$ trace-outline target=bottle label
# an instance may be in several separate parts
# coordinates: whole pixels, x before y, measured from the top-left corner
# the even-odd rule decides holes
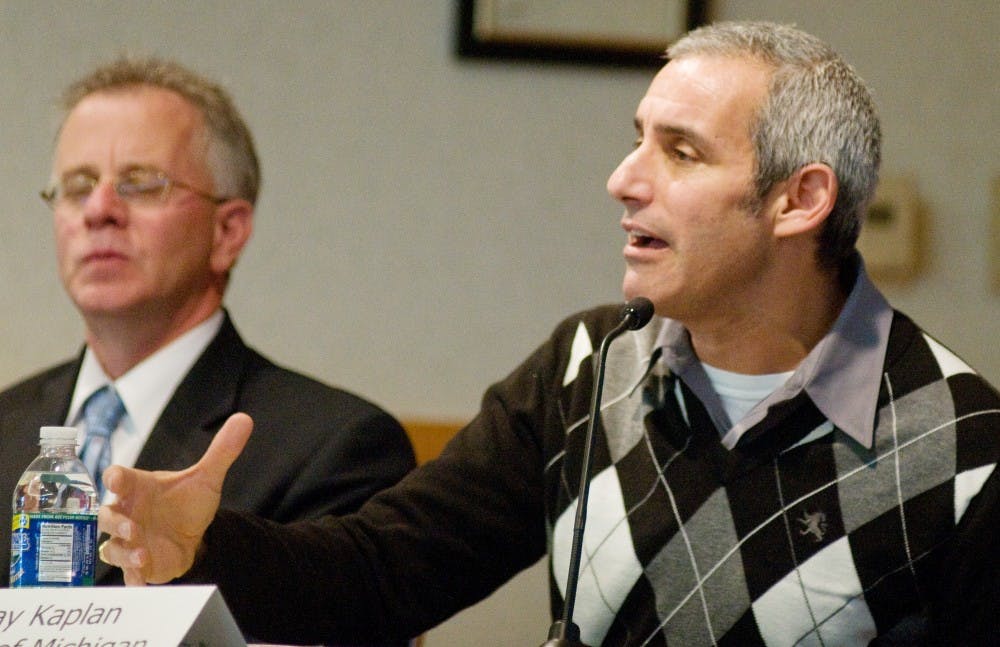
[[[97,530],[97,513],[73,514],[47,513],[18,513],[13,516],[10,574],[10,587],[61,586],[93,586],[96,558]]]

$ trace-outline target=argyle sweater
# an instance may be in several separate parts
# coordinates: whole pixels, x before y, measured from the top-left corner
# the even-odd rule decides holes
[[[997,545],[1000,396],[980,377],[901,314],[894,314],[884,363],[873,446],[866,448],[830,424],[804,392],[774,407],[729,450],[689,387],[666,371],[640,341],[645,331],[625,334],[612,344],[596,441],[584,560],[574,618],[589,645],[829,645],[902,644],[991,644],[998,611]],[[552,560],[552,612],[560,613],[592,381],[592,350],[617,322],[619,309],[605,306],[570,318],[520,367],[485,393],[481,414],[452,441],[441,456],[374,498],[356,515],[282,526],[221,510],[206,536],[207,551],[188,579],[217,582],[242,628],[260,639],[290,642],[370,642],[416,635],[485,596],[548,550]]]

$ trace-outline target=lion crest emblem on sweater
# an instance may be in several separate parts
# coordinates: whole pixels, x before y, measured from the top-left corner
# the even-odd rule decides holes
[[[827,518],[825,513],[821,511],[812,512],[804,511],[802,515],[795,520],[800,524],[799,534],[803,536],[807,535],[811,535],[816,543],[821,542],[827,533],[828,527]]]

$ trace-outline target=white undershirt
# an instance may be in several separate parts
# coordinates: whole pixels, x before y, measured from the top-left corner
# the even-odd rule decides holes
[[[716,368],[702,362],[703,367],[714,389],[720,398],[731,424],[735,424],[745,416],[754,406],[768,396],[783,384],[793,375],[794,371],[771,374],[751,375],[732,372]]]
[[[111,438],[112,463],[133,467],[154,426],[178,386],[195,362],[218,332],[224,319],[223,312],[219,310],[203,322],[145,359],[116,380],[110,380],[90,348],[86,348],[65,424],[78,427],[78,447],[82,445],[85,435],[81,408],[85,401],[97,390],[108,384],[112,385],[122,399],[126,410]]]

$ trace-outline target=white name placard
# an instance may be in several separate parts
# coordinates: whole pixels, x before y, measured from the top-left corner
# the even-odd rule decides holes
[[[0,589],[0,647],[245,647],[246,643],[216,587],[212,586],[162,586],[158,587],[99,587]]]

